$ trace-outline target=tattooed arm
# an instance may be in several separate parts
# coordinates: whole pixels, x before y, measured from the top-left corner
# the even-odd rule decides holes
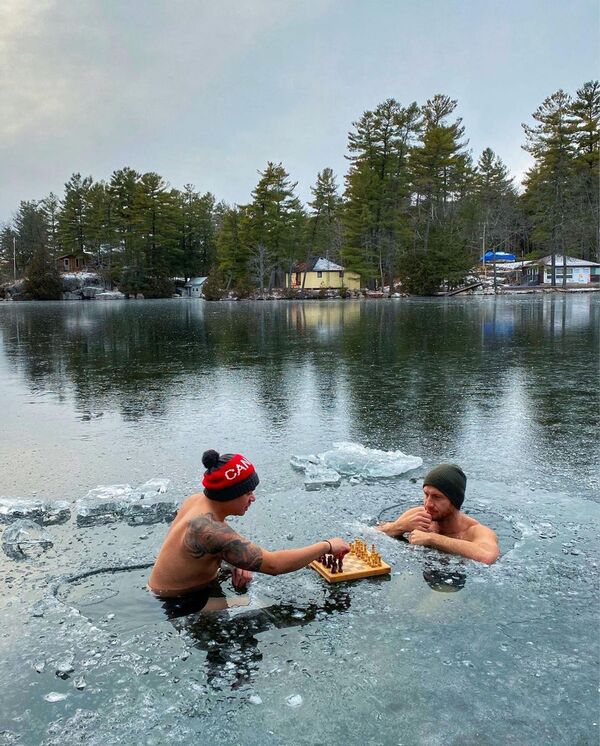
[[[241,536],[225,523],[217,520],[209,513],[200,516],[191,521],[187,529],[185,541],[187,548],[194,557],[198,558],[208,555],[216,556],[235,567],[272,575],[287,573],[300,569],[329,550],[329,542],[325,541],[297,549],[281,550],[272,552],[265,550]],[[334,547],[337,547],[337,542],[345,543],[334,538]]]

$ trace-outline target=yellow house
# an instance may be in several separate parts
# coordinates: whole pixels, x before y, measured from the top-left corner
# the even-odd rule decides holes
[[[305,263],[300,263],[292,267],[292,273],[286,277],[288,287],[295,289],[302,289],[304,280],[304,290],[336,289],[343,287],[350,289],[360,289],[360,275],[354,272],[349,272],[342,266],[322,257],[316,257]],[[303,279],[306,272],[306,279]]]

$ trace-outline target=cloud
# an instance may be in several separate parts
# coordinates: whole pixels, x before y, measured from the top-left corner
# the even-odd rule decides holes
[[[59,0],[5,1],[0,9],[0,96],[3,111],[0,120],[0,133],[5,147],[28,138],[43,139],[84,128],[89,136],[121,133],[128,128],[147,129],[174,116],[173,107],[184,113],[192,97],[198,97],[277,26],[291,23],[303,11],[276,0],[255,0],[251,3],[227,2],[121,2],[85,0],[66,2]]]

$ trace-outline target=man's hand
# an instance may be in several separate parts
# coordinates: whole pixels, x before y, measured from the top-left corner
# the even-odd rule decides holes
[[[236,590],[241,590],[245,589],[252,579],[254,575],[250,571],[235,567],[232,567],[232,584]]]
[[[431,524],[431,518],[423,507],[416,507],[408,510],[392,522],[382,523],[376,528],[391,537],[397,537],[405,533],[417,530],[422,531],[429,531]]]
[[[334,555],[343,558],[346,554],[350,552],[350,547],[346,541],[339,537],[335,537],[328,540],[331,546],[333,556]]]
[[[432,538],[437,535],[432,532],[415,529],[409,535],[409,543],[422,546],[429,546]]]

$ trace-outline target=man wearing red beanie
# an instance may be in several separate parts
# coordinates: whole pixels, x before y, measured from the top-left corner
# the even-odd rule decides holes
[[[423,483],[424,505],[407,510],[394,521],[380,524],[377,528],[391,537],[401,538],[408,533],[408,541],[412,544],[430,547],[469,558],[490,565],[498,559],[500,552],[495,532],[459,510],[464,500],[467,478],[460,467],[454,464],[440,464],[432,469],[425,477]]]
[[[252,571],[274,575],[292,572],[305,566],[325,553],[330,553],[342,557],[349,552],[349,545],[341,538],[331,538],[302,548],[272,551],[268,551],[250,542],[231,528],[224,519],[232,515],[243,516],[255,500],[254,491],[260,480],[251,462],[240,454],[219,455],[215,450],[204,452],[202,460],[206,470],[203,480],[203,492],[192,495],[183,503],[168,532],[149,579],[149,587],[156,595],[166,598],[182,596],[204,588],[216,578],[223,560],[232,565],[232,581],[236,588],[244,588],[252,578]]]

